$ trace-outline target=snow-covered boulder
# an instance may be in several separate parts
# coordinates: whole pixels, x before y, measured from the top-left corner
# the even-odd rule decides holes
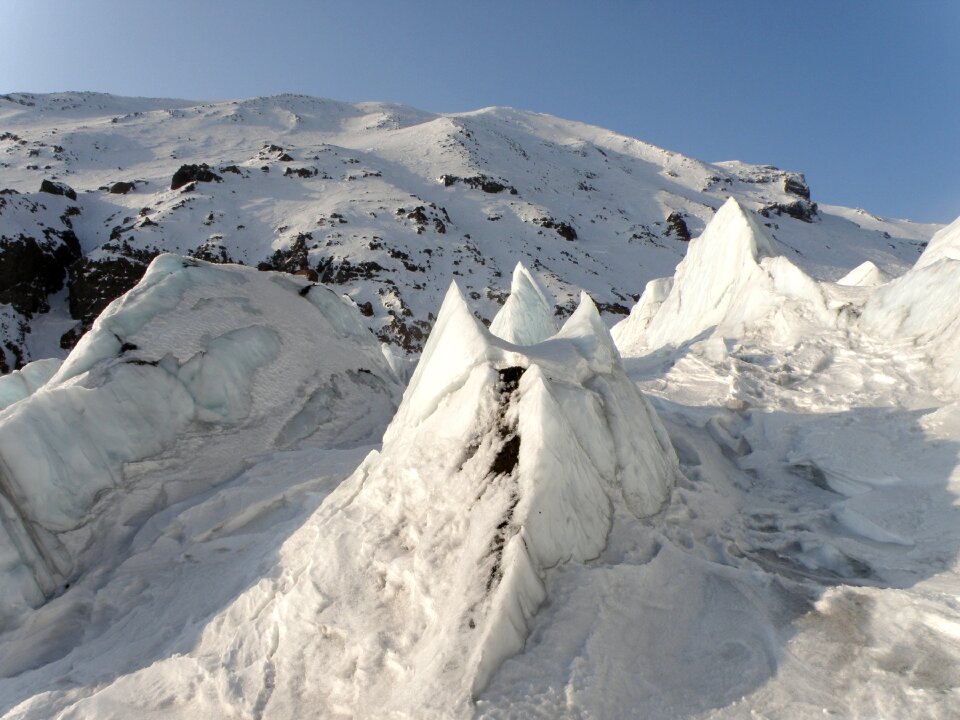
[[[197,647],[186,660],[197,676],[239,712],[265,716],[452,717],[468,712],[470,702],[505,658],[522,650],[533,615],[546,596],[545,571],[559,564],[586,561],[601,555],[618,514],[650,515],[662,506],[679,470],[673,448],[656,414],[623,371],[616,349],[591,300],[587,296],[557,335],[538,345],[522,347],[497,339],[475,317],[455,285],[450,287],[419,365],[383,442],[284,546],[276,574],[259,582],[208,624]],[[112,700],[177,681],[181,659],[171,658],[133,675],[94,698],[88,709],[106,708]],[[202,706],[173,691],[176,713],[187,714]],[[263,658],[269,658],[269,681],[262,671]]]
[[[531,345],[542,341],[556,333],[557,328],[553,318],[553,307],[543,291],[523,263],[517,263],[513,272],[510,294],[504,305],[496,315],[490,326],[490,331],[496,336],[516,345]]]
[[[400,388],[377,343],[350,303],[326,288],[295,278],[233,266],[217,266],[172,255],[158,256],[139,285],[108,308],[57,371],[40,389],[0,413],[0,619],[51,594],[137,527],[133,517],[142,517],[223,481],[254,454],[305,440],[333,445],[367,441],[378,433],[394,409]],[[35,375],[30,365],[20,376]]]

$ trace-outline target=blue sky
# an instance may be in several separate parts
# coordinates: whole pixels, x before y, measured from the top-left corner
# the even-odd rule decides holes
[[[4,0],[0,52],[0,91],[95,90],[120,94],[215,99],[294,92],[346,100],[386,100],[435,111],[462,111],[490,105],[514,106],[598,124],[707,161],[737,159],[806,172],[816,201],[862,207],[883,215],[946,223],[960,214],[960,1],[814,0],[795,2],[736,0],[550,2],[354,0],[350,2],[237,0]]]

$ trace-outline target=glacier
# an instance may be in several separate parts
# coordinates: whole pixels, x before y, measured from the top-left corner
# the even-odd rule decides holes
[[[48,353],[78,321],[70,309],[72,276],[44,275],[1,296],[7,374],[0,377],[0,718],[531,718],[954,718],[960,699],[960,394],[957,223],[938,229],[819,203],[790,207],[803,176],[743,163],[701,163],[600,129],[503,107],[445,116],[377,103],[348,104],[289,96],[212,104],[65,94],[0,100],[0,114],[26,142],[47,143],[50,117],[62,126],[64,154],[33,145],[78,198],[38,192],[19,141],[3,140],[7,162],[0,232],[29,234],[50,260],[75,231],[86,261],[142,260],[142,276],[98,311],[68,351]],[[171,172],[194,160],[222,178],[170,191]],[[90,163],[95,132],[128,171]],[[219,159],[188,156],[193,140],[171,143],[179,132],[208,138]],[[135,187],[113,194],[108,183],[126,179]]]

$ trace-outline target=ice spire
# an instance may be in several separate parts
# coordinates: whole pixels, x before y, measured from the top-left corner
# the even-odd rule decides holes
[[[518,262],[513,272],[510,295],[504,305],[494,318],[490,328],[491,333],[511,343],[519,345],[531,345],[542,341],[556,333],[557,329],[553,319],[552,305],[531,274],[523,264]]]

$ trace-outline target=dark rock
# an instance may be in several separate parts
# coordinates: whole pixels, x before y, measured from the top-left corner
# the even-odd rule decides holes
[[[786,173],[784,180],[784,192],[791,194],[796,195],[805,200],[810,200],[810,190],[804,175],[800,173]]]
[[[60,347],[65,350],[70,350],[78,343],[84,332],[82,323],[77,323],[76,325],[62,335],[59,342]]]
[[[677,239],[686,242],[690,242],[691,235],[685,221],[680,213],[675,211],[670,214],[666,219],[667,228],[664,234],[668,236],[675,235]]]
[[[517,190],[511,186],[482,174],[464,178],[454,175],[445,174],[440,176],[440,181],[446,188],[458,183],[462,183],[474,189],[480,189],[484,192],[492,194],[496,194],[508,189],[512,195],[518,195]]]
[[[431,323],[423,320],[402,319],[396,311],[389,310],[390,319],[388,323],[379,329],[376,335],[383,342],[398,345],[409,352],[421,352],[431,327]]]
[[[311,282],[315,283],[319,282],[319,275],[316,270],[308,267],[303,268],[292,273],[292,274],[305,277]]]
[[[74,201],[77,201],[77,194],[72,188],[64,183],[47,180],[42,180],[40,188],[40,192],[53,195],[64,196]]]
[[[109,192],[112,194],[126,194],[135,189],[135,184],[131,182],[119,181],[110,186]]]
[[[112,301],[135,286],[143,276],[150,261],[160,252],[134,249],[124,245],[114,257],[96,260],[82,258],[70,266],[68,283],[69,295],[68,303],[71,316],[80,321],[79,329],[75,328],[61,339],[61,344],[78,338],[91,326],[93,322]]]
[[[769,204],[761,208],[759,212],[763,217],[769,218],[773,213],[781,216],[785,214],[796,219],[809,223],[812,223],[818,214],[818,205],[808,200],[801,199],[796,201],[788,203],[775,203]]]
[[[56,231],[48,230],[43,238],[38,239],[22,234],[17,238],[1,238],[0,243],[0,303],[10,304],[19,312],[27,316],[49,309],[47,297],[63,288],[68,266],[81,256],[80,244],[71,230]]]
[[[258,270],[272,270],[293,273],[309,269],[309,251],[306,243],[314,238],[311,233],[299,233],[288,249],[277,249],[269,259],[258,264]]]
[[[177,170],[172,179],[170,189],[176,190],[187,185],[192,182],[222,182],[222,177],[211,171],[207,163],[201,164],[189,164],[183,165]]]
[[[595,302],[597,309],[602,313],[606,313],[620,315],[629,315],[630,309],[622,304],[616,303],[611,303]]]
[[[534,224],[547,229],[554,229],[560,236],[569,241],[575,241],[578,236],[573,226],[565,222],[560,222],[548,217],[538,218],[533,220]]]
[[[218,264],[224,264],[233,262],[233,261],[226,249],[219,241],[219,236],[215,236],[215,238],[207,241],[189,254],[191,257],[208,262]]]
[[[375,261],[362,261],[354,264],[345,259],[339,261],[335,263],[331,259],[317,268],[320,272],[320,281],[325,284],[344,284],[357,279],[373,279],[379,277],[379,274],[384,272],[385,268]]]
[[[297,168],[287,167],[284,172],[284,176],[287,177],[295,175],[302,178],[309,178],[314,177],[318,174],[318,170],[315,168]]]
[[[362,315],[366,317],[372,317],[374,314],[374,309],[372,304],[369,300],[365,302],[360,304],[359,303],[358,308]]]

